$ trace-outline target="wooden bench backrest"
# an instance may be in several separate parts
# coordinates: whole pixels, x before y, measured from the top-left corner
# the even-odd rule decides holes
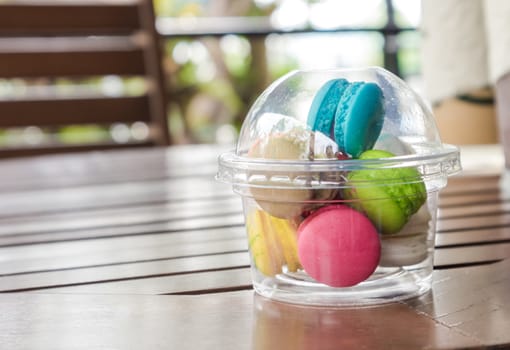
[[[0,157],[15,156],[27,154],[109,148],[123,146],[166,145],[170,143],[167,122],[165,85],[158,34],[155,29],[153,6],[150,0],[101,1],[97,0],[30,0],[0,2],[0,79],[42,79],[52,82],[59,78],[79,79],[114,75],[124,77],[140,76],[145,79],[147,88],[142,95],[109,96],[99,93],[73,93],[62,96],[50,89],[48,93],[30,94],[6,98],[0,96],[0,129],[30,126],[55,127],[85,124],[108,125],[119,122],[128,124],[139,121],[149,124],[150,137],[142,142],[123,143],[107,142],[72,146],[55,143],[38,147],[28,147],[0,149]]]

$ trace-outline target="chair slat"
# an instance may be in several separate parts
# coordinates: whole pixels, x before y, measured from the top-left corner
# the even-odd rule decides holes
[[[33,125],[44,126],[78,124],[106,124],[118,122],[123,122],[150,121],[150,117],[147,113],[148,110],[149,100],[147,95],[139,96],[103,97],[69,98],[36,99],[28,100],[7,100],[0,103],[0,127],[10,127],[29,126]],[[37,111],[36,115],[33,110]]]
[[[106,34],[131,32],[140,26],[137,4],[133,1],[119,1],[107,3],[90,0],[86,1],[61,2],[55,1],[24,1],[8,2],[0,4],[0,36],[24,35],[36,32],[43,35],[58,34],[78,34],[94,32],[98,34]]]
[[[114,74],[119,75],[140,75],[145,73],[143,49],[136,42],[128,37],[68,38],[36,38],[0,39],[0,76],[4,78],[50,77],[73,76],[86,76]],[[83,64],[75,64],[80,61]]]
[[[60,78],[73,79],[92,79],[111,75],[123,77],[137,76],[147,83],[147,95],[135,97],[129,96],[118,98],[81,96],[75,97],[49,96],[33,98],[30,94],[7,96],[0,100],[0,128],[8,128],[26,126],[56,127],[65,125],[94,124],[110,125],[117,122],[130,123],[137,121],[145,121],[150,125],[149,140],[145,142],[126,143],[121,146],[166,145],[170,143],[167,121],[167,99],[159,46],[159,35],[155,30],[153,5],[151,0],[8,0],[0,2],[0,79],[27,78],[27,85],[31,88],[40,84],[57,86]],[[24,146],[20,149],[7,148],[0,151],[0,157],[7,157],[48,153],[114,148],[121,145],[111,142],[79,146],[42,144],[37,147]]]

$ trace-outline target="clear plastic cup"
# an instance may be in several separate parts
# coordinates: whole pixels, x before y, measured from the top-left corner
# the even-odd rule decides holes
[[[364,306],[394,301],[421,295],[431,288],[438,193],[446,184],[449,175],[460,171],[459,151],[456,147],[442,143],[432,114],[418,95],[396,76],[379,67],[354,70],[294,71],[274,82],[254,103],[243,124],[236,149],[219,156],[218,180],[231,184],[242,199],[250,255],[254,290],[265,297],[291,303],[326,306]],[[381,130],[371,149],[391,153],[365,159],[343,156],[332,136],[313,130],[306,122],[315,95],[326,82],[338,77],[351,82],[372,82],[379,86],[383,94],[384,119]]]

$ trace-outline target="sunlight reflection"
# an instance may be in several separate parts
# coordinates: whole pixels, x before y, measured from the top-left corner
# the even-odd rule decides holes
[[[396,20],[397,24],[404,26],[419,26],[421,19],[421,0],[393,0],[393,4],[397,14],[400,16],[396,16]]]
[[[360,26],[382,25],[385,19],[384,12],[380,10],[384,5],[383,0],[360,0],[356,1],[346,0],[329,0],[316,3],[310,4],[310,22],[313,27],[319,29],[333,29],[341,26],[362,27]],[[369,11],[366,9],[372,9]]]
[[[278,57],[295,61],[298,67],[304,69],[343,67],[353,67],[367,65],[382,65],[382,56],[381,51],[383,43],[382,35],[375,33],[351,33],[349,34],[324,34],[320,36],[307,34],[290,36],[282,35],[271,35],[266,39],[268,59],[273,60]]]
[[[303,0],[284,0],[280,4],[271,15],[271,21],[275,27],[283,29],[288,30],[299,27],[302,27],[306,25],[308,21],[308,17],[309,9],[307,2]]]

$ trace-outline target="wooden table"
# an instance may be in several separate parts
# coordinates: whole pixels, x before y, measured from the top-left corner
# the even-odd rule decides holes
[[[0,339],[0,349],[381,349],[510,347],[510,259],[510,205],[510,194],[500,189],[498,175],[451,177],[448,187],[441,193],[433,290],[424,297],[378,307],[361,309],[334,309],[299,307],[269,301],[255,295],[251,289],[248,254],[240,202],[228,186],[215,182],[216,157],[224,148],[211,146],[188,146],[171,148],[94,153],[77,156],[53,156],[0,162]]]

